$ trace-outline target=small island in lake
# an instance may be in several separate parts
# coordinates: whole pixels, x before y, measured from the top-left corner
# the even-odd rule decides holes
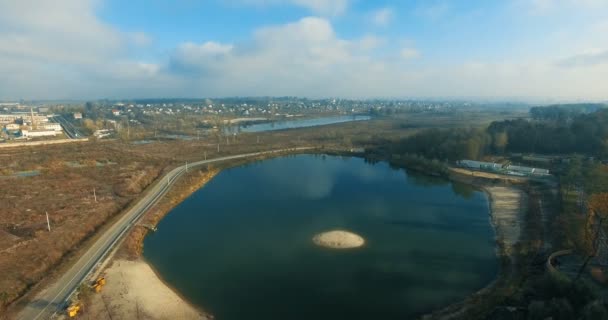
[[[348,249],[360,247],[365,244],[365,240],[360,236],[351,232],[340,230],[336,230],[318,234],[313,237],[313,242],[318,245],[323,247],[335,249]]]

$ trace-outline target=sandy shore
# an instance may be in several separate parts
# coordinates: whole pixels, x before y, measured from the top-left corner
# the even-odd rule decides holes
[[[526,209],[526,195],[522,190],[512,187],[493,186],[484,188],[488,194],[490,199],[490,206],[492,221],[496,234],[496,238],[503,246],[504,254],[508,256],[512,256],[512,251],[514,247],[520,239],[522,224],[522,215]]]
[[[184,301],[178,294],[173,291],[160,279],[149,265],[142,260],[131,261],[125,260],[116,260],[104,272],[107,282],[100,293],[93,293],[89,304],[84,306],[85,310],[83,317],[93,319],[107,320],[126,319],[213,319]]]
[[[516,264],[515,247],[521,239],[523,224],[523,217],[527,209],[527,194],[520,188],[513,186],[501,186],[491,185],[489,179],[498,179],[509,182],[522,182],[524,179],[507,177],[491,174],[482,175],[476,172],[474,176],[470,170],[451,170],[459,175],[451,177],[453,179],[476,186],[484,190],[488,196],[490,208],[490,219],[496,234],[497,250],[497,255],[507,257],[510,269]],[[447,320],[464,318],[469,309],[484,300],[484,296],[491,293],[499,281],[506,278],[503,269],[495,281],[461,301],[423,316],[422,319],[436,319]]]

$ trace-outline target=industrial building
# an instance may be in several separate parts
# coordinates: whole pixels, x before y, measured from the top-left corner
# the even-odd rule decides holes
[[[21,130],[21,136],[26,138],[47,137],[51,136],[55,136],[60,133],[54,130]]]
[[[550,175],[550,171],[546,169],[536,168],[523,166],[513,165],[502,165],[497,163],[476,161],[472,160],[461,160],[457,161],[457,165],[465,168],[483,171],[493,172],[510,175],[521,176],[545,176]]]
[[[502,165],[501,165],[497,163],[485,162],[470,160],[461,160],[456,162],[458,165],[463,167],[472,169],[490,171],[498,171],[502,169]]]

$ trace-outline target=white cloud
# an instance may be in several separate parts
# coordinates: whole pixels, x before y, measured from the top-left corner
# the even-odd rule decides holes
[[[371,20],[374,25],[384,27],[388,26],[392,21],[394,17],[394,13],[393,9],[386,7],[385,7],[372,12],[371,16]]]
[[[556,5],[556,1],[554,0],[531,0],[530,3],[532,10],[533,13],[546,13],[554,9]]]
[[[313,96],[330,95],[333,90],[342,94],[355,90],[351,85],[363,86],[372,75],[382,69],[382,63],[376,63],[367,56],[367,52],[380,44],[381,40],[373,36],[367,36],[359,39],[347,40],[338,38],[331,24],[326,19],[315,17],[307,17],[293,23],[262,28],[256,31],[251,42],[235,46],[230,52],[219,59],[211,61],[204,55],[199,53],[184,61],[182,52],[175,52],[172,59],[174,65],[185,65],[196,66],[201,72],[195,77],[199,88],[212,92],[211,95],[230,95],[231,88],[239,88],[242,95],[279,95],[284,94]],[[176,72],[182,72],[186,76],[195,76],[187,72],[188,68],[172,68]],[[213,77],[208,77],[211,72]]]
[[[386,43],[386,39],[382,37],[380,37],[373,35],[366,35],[357,40],[358,46],[361,50],[371,50],[376,49],[380,47]]]
[[[516,6],[526,12],[533,15],[547,15],[560,12],[587,10],[596,10],[608,8],[608,1],[604,0],[513,0]]]
[[[215,56],[228,54],[233,49],[233,45],[227,44],[222,44],[217,42],[209,41],[200,45],[190,42],[184,43],[177,49],[186,52],[190,52],[194,51],[194,54],[209,56]]]
[[[295,5],[310,10],[316,14],[327,16],[335,16],[343,14],[347,11],[349,4],[349,0],[230,0],[233,2],[244,4],[261,6],[278,5]]]
[[[472,97],[489,98],[496,97],[541,98],[545,97],[568,98],[605,99],[608,91],[608,82],[602,80],[608,67],[603,65],[592,69],[579,67],[563,68],[548,60],[491,63],[482,61],[447,65],[425,65],[417,58],[422,55],[410,44],[397,51],[400,59],[393,60],[375,57],[370,50],[383,44],[384,39],[371,35],[355,39],[343,39],[338,36],[327,19],[310,17],[288,24],[261,28],[255,32],[251,41],[234,45],[217,59],[211,60],[204,54],[200,53],[189,58],[198,62],[199,74],[186,73],[180,75],[189,79],[188,92],[197,96],[250,95],[289,95],[315,97],[340,96],[356,98],[373,97]]]
[[[607,23],[592,22],[579,34],[565,34],[549,46],[551,53],[513,61],[491,62],[483,60],[467,63],[455,59],[440,64],[431,58],[442,54],[425,49],[425,59],[415,59],[422,56],[413,43],[399,43],[371,34],[346,39],[338,35],[328,18],[308,17],[290,23],[257,28],[246,41],[228,43],[209,41],[200,43],[186,42],[170,51],[169,57],[148,61],[132,58],[138,46],[152,46],[151,37],[146,34],[121,30],[100,20],[96,14],[97,0],[0,0],[0,99],[37,98],[157,97],[176,96],[192,97],[246,95],[290,95],[314,97],[340,96],[358,98],[379,97],[540,97],[606,99],[608,90],[606,54]],[[432,17],[440,17],[447,9],[426,12]],[[330,10],[315,2],[309,6],[315,10]]]
[[[137,46],[149,46],[152,42],[152,38],[147,34],[143,32],[130,32],[129,35],[130,41]]]
[[[413,48],[407,47],[401,50],[400,54],[402,58],[408,60],[418,58],[422,55],[420,53],[417,49]]]
[[[131,45],[144,46],[150,43],[150,38],[143,32],[123,32],[97,18],[96,11],[99,4],[97,0],[22,0],[16,1],[0,0],[0,70],[0,98],[48,98],[83,97],[89,95],[96,97],[107,93],[111,87],[134,88],[123,83],[130,82],[134,79],[149,79],[156,76],[160,70],[159,64],[128,60],[127,55]],[[116,80],[109,83],[108,79]]]
[[[124,39],[122,34],[110,26],[100,22],[94,15],[96,1],[78,0],[59,0],[55,1],[47,0],[31,0],[9,1],[0,1],[0,53],[7,55],[15,55],[35,59],[44,59],[54,62],[94,63],[101,56],[110,56],[119,51]]]
[[[603,64],[608,64],[608,50],[604,49],[599,49],[595,49],[587,50],[584,52],[559,60],[557,63],[558,66],[567,67],[582,67],[586,66],[591,67]]]

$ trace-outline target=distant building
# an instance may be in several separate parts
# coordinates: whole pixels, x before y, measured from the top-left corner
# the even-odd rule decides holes
[[[54,130],[21,130],[21,136],[28,138],[43,137],[55,136],[59,133],[58,132]]]
[[[549,163],[553,161],[553,157],[548,156],[532,155],[524,155],[523,157],[522,155],[522,160],[530,162]]]
[[[22,115],[14,114],[0,114],[0,124],[4,124],[15,123],[17,120],[22,118]]]
[[[49,110],[49,108],[47,107],[38,107],[37,110],[39,113],[47,113]]]
[[[5,129],[8,131],[19,131],[20,127],[18,124],[12,123],[11,124],[7,124],[5,125]]]
[[[114,109],[113,108],[112,113],[114,116],[118,116],[120,115],[120,111],[116,109]]]
[[[509,165],[504,167],[497,163],[475,161],[473,160],[461,160],[456,162],[461,167],[478,170],[495,172],[505,174],[517,176],[543,176],[550,175],[549,170],[545,169],[513,165]]]
[[[73,118],[76,119],[82,119],[83,117],[82,118],[82,113],[78,112],[77,112],[73,114]]]
[[[510,165],[506,167],[508,171],[526,175],[548,175],[550,174],[549,170],[545,169],[534,168],[521,166],[511,165]]]
[[[39,126],[40,129],[57,131],[58,132],[62,132],[63,130],[60,124],[58,123],[47,123]]]
[[[488,162],[484,162],[471,160],[461,160],[456,163],[460,166],[472,169],[483,170],[497,171],[501,169],[502,167],[500,164]]]
[[[103,138],[111,135],[115,132],[114,131],[113,129],[99,129],[101,130],[96,130],[93,135],[98,138]]]
[[[117,127],[118,129],[118,125],[116,121],[114,120],[106,120],[106,123],[116,129]]]

